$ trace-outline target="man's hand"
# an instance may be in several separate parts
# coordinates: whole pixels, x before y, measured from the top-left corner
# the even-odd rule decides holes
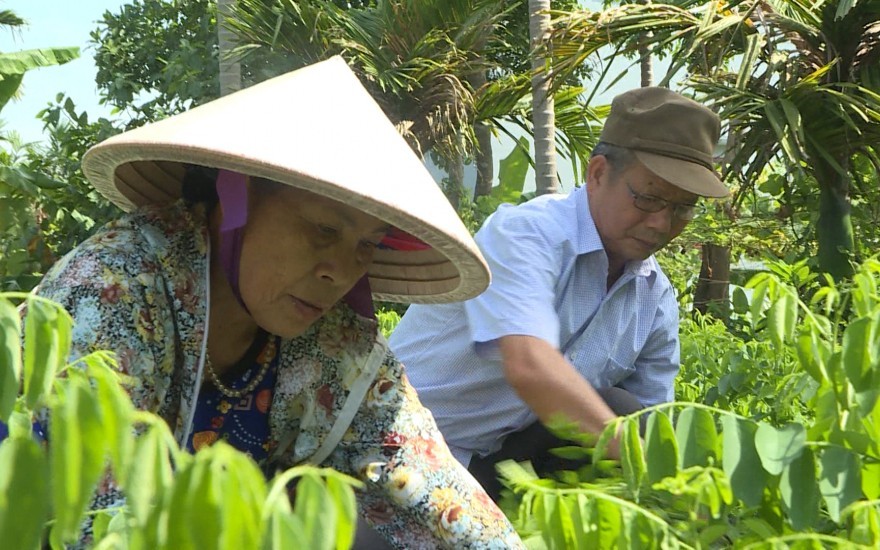
[[[543,423],[547,424],[555,417],[562,416],[576,421],[584,432],[600,435],[607,423],[617,418],[615,414],[596,391],[556,349],[544,340],[530,336],[512,335],[498,339],[506,380]],[[619,459],[620,446],[618,433],[608,446],[608,457]]]

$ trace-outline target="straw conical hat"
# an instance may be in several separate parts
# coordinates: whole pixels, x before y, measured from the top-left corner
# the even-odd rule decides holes
[[[480,294],[489,284],[489,270],[475,243],[430,174],[341,58],[335,57],[264,82],[161,121],[113,137],[92,148],[83,159],[83,171],[99,192],[126,211],[142,205],[169,202],[179,199],[186,164],[201,165],[261,177],[300,188],[353,206],[425,242],[430,248],[413,251],[378,249],[368,275],[376,299],[425,303],[464,300]]]

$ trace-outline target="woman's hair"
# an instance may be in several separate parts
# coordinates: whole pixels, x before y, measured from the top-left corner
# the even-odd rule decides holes
[[[219,201],[215,185],[218,173],[217,169],[194,165],[187,165],[182,188],[182,195],[184,200],[190,204],[202,204],[208,207],[210,211]]]
[[[600,141],[596,145],[592,150],[590,157],[601,155],[606,158],[611,167],[611,176],[615,177],[630,168],[636,162],[636,158],[631,150],[627,148]]]
[[[185,201],[190,204],[204,204],[210,211],[220,201],[216,191],[218,169],[195,165],[187,165],[182,188],[182,195]],[[261,196],[268,196],[276,191],[288,187],[283,184],[263,178],[253,177],[252,182],[254,191]]]

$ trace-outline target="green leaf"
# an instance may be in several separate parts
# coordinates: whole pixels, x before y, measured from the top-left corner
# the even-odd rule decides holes
[[[26,404],[30,410],[35,410],[47,397],[51,389],[55,374],[66,362],[69,350],[71,324],[69,317],[66,313],[61,314],[60,306],[54,305],[38,299],[29,299],[25,324],[24,385]]]
[[[110,354],[98,352],[85,357],[83,361],[87,367],[89,376],[94,380],[103,423],[108,439],[108,447],[115,478],[124,482],[128,477],[128,470],[134,446],[132,419],[134,414],[133,404],[120,384],[118,374],[112,367],[115,363]]]
[[[849,533],[849,540],[854,543],[863,545],[870,548],[876,548],[880,543],[880,509],[876,505],[864,504],[849,512],[851,517]]]
[[[492,189],[491,196],[504,202],[517,203],[522,194],[529,165],[529,142],[525,137],[521,137],[509,155],[499,162],[499,185]]]
[[[797,348],[797,352],[800,364],[807,373],[815,380],[821,384],[826,381],[828,376],[826,368],[826,363],[831,353],[829,344],[822,336],[818,328],[812,323],[808,330],[803,332],[798,339]]]
[[[833,521],[839,522],[841,511],[861,497],[861,486],[860,465],[857,456],[849,450],[839,447],[828,447],[822,451],[820,458],[819,490],[826,504],[829,515]]]
[[[768,290],[769,280],[765,276],[754,286],[750,302],[750,308],[752,329],[756,330],[764,308],[765,298]],[[758,275],[754,278],[757,279]]]
[[[717,460],[718,438],[714,418],[707,410],[688,407],[679,414],[676,423],[676,437],[678,444],[681,468],[687,468],[693,466],[704,466],[709,465],[709,459]]]
[[[764,469],[772,475],[780,475],[784,468],[800,456],[804,449],[806,438],[806,431],[802,424],[791,423],[780,429],[774,427],[761,421],[755,435],[755,444]]]
[[[626,543],[625,549],[632,550],[652,549],[657,547],[657,543],[661,536],[656,530],[654,523],[650,521],[642,514],[627,511],[622,514],[624,521],[624,528],[622,533],[625,537]]]
[[[767,476],[767,472],[762,466],[760,457],[755,444],[755,435],[759,426],[753,422],[732,416],[724,415],[721,420],[723,432],[723,469],[730,482],[734,495],[749,506],[757,506],[761,500]]]
[[[861,392],[871,389],[873,371],[878,369],[878,357],[880,345],[880,324],[877,317],[863,317],[851,322],[844,331],[842,346],[842,357],[845,371],[849,380],[856,392]]]
[[[258,548],[262,533],[261,518],[267,494],[264,476],[255,462],[248,456],[223,443],[212,447],[217,455],[214,468],[220,472],[220,490],[223,495],[237,494],[237,499],[226,499],[222,501],[221,508],[222,541],[221,548],[235,550],[242,548]]]
[[[780,482],[780,493],[791,524],[796,530],[804,530],[814,526],[818,518],[819,506],[819,493],[816,476],[815,462],[813,452],[808,448],[804,448],[798,457],[791,462],[784,468]]]
[[[647,430],[646,448],[645,453],[647,461],[647,478],[650,483],[654,483],[666,477],[674,477],[678,470],[678,451],[676,437],[669,417],[663,411],[653,411],[648,419]]]
[[[596,499],[596,514],[598,519],[597,526],[599,542],[597,548],[604,549],[615,549],[625,547],[620,545],[621,533],[623,529],[621,513],[617,505],[612,502],[602,499]]]
[[[168,494],[172,483],[172,469],[167,448],[162,433],[164,426],[157,423],[147,427],[145,431],[137,437],[132,458],[132,466],[128,471],[128,475],[122,485],[127,493],[127,504],[136,521],[142,525],[147,524],[148,516],[152,506],[159,495]]]
[[[866,462],[862,464],[861,470],[862,486],[862,490],[866,498],[871,499],[880,499],[880,462]]]
[[[71,371],[65,388],[52,408],[52,444],[50,448],[51,472],[53,483],[53,503],[61,538],[65,541],[74,541],[77,537],[83,517],[95,487],[104,469],[104,459],[107,442],[96,397],[81,371]]]
[[[15,96],[21,86],[24,74],[18,74],[16,75],[0,75],[0,110]]]
[[[332,550],[335,545],[324,535],[328,532],[332,532],[336,522],[336,510],[332,507],[325,509],[326,500],[328,496],[325,488],[316,474],[307,474],[300,479],[297,485],[294,507],[294,514],[300,518],[306,530],[304,541],[304,547],[319,550]]]
[[[732,302],[735,313],[744,314],[749,311],[749,303],[748,298],[743,288],[735,285],[732,295]]]
[[[0,422],[7,423],[12,412],[19,392],[22,368],[21,359],[21,331],[20,318],[16,309],[8,300],[0,298]]]
[[[337,520],[335,532],[336,550],[346,550],[352,546],[357,528],[357,504],[351,485],[335,477],[331,477],[326,480],[327,491],[337,510],[336,516]]]
[[[0,75],[4,78],[9,75],[21,75],[28,71],[33,69],[66,63],[79,57],[79,47],[70,47],[68,48],[54,48],[34,49],[8,53],[0,53]]]
[[[624,474],[627,484],[632,492],[637,495],[643,478],[645,474],[645,461],[639,431],[639,422],[637,418],[630,418],[625,421],[623,428],[621,452],[621,460]]]
[[[39,548],[42,530],[49,512],[49,476],[46,456],[38,444],[31,439],[19,438],[11,438],[0,443],[0,539],[4,548],[28,550]]]
[[[101,541],[107,535],[109,526],[113,516],[109,513],[105,511],[102,511],[95,516],[92,523],[92,532],[94,541]]]
[[[787,288],[783,287],[784,289],[779,297],[770,307],[766,313],[767,320],[771,338],[774,344],[780,347],[792,340],[796,326],[797,316],[797,297]]]

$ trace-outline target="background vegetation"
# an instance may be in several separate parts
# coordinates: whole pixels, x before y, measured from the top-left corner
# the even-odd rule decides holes
[[[207,0],[133,0],[114,13],[106,13],[92,33],[101,99],[116,108],[114,117],[92,120],[60,91],[54,105],[42,111],[46,141],[28,145],[0,129],[0,291],[30,291],[50,265],[118,211],[90,189],[79,168],[87,147],[128,127],[148,123],[217,97],[231,61],[238,67],[238,82],[247,85],[331,55],[343,55],[416,151],[445,169],[444,190],[472,231],[503,202],[521,202],[528,167],[535,164],[534,117],[532,59],[544,59],[546,93],[553,101],[555,151],[579,179],[608,108],[593,101],[597,90],[619,88],[620,71],[638,70],[643,84],[668,85],[707,104],[721,115],[725,133],[717,162],[733,193],[728,200],[712,202],[680,238],[658,256],[678,291],[682,314],[682,371],[676,386],[679,402],[650,409],[648,434],[640,440],[634,418],[620,419],[626,435],[621,463],[601,460],[604,442],[582,439],[560,453],[593,453],[594,466],[540,480],[526,465],[508,465],[502,472],[510,487],[505,509],[532,548],[827,548],[880,546],[880,264],[874,255],[880,242],[880,3],[873,0],[681,0],[613,2],[587,10],[571,0],[553,2],[550,21],[536,41],[526,0],[230,1],[225,27],[236,37],[232,47],[218,38],[217,3]],[[301,469],[267,485],[245,458],[222,446],[193,458],[177,450],[155,418],[132,411],[103,354],[71,369],[63,364],[70,319],[39,301],[29,303],[23,356],[17,353],[20,327],[11,301],[0,298],[0,419],[9,422],[11,437],[0,445],[0,539],[31,549],[42,536],[57,548],[75,538],[88,496],[108,463],[132,497],[125,510],[92,518],[100,548],[161,547],[174,538],[202,548],[278,546],[289,537],[310,542],[308,531],[331,524],[338,535],[331,548],[350,544],[351,482],[328,472]],[[64,48],[0,54],[0,109],[16,92],[26,70],[69,61],[79,52]],[[222,492],[247,484],[253,516],[214,502],[181,501],[194,484]],[[221,518],[241,519],[197,542],[177,530],[178,512],[198,506],[211,511],[191,520],[213,525]],[[58,416],[58,444],[48,451],[32,441],[28,417],[39,409]],[[279,494],[290,476],[305,476],[311,496],[298,498],[293,509]],[[505,135],[517,145],[495,168],[491,137]],[[391,332],[403,308],[380,311],[382,330]],[[464,185],[464,165],[477,167],[476,189]],[[0,11],[0,25],[12,27],[25,23],[8,11]],[[13,512],[8,495],[29,497]],[[100,411],[113,409],[121,420],[109,423]],[[83,429],[100,444],[82,446]],[[134,456],[150,458],[148,467],[135,466]],[[537,192],[553,189],[541,175]]]

